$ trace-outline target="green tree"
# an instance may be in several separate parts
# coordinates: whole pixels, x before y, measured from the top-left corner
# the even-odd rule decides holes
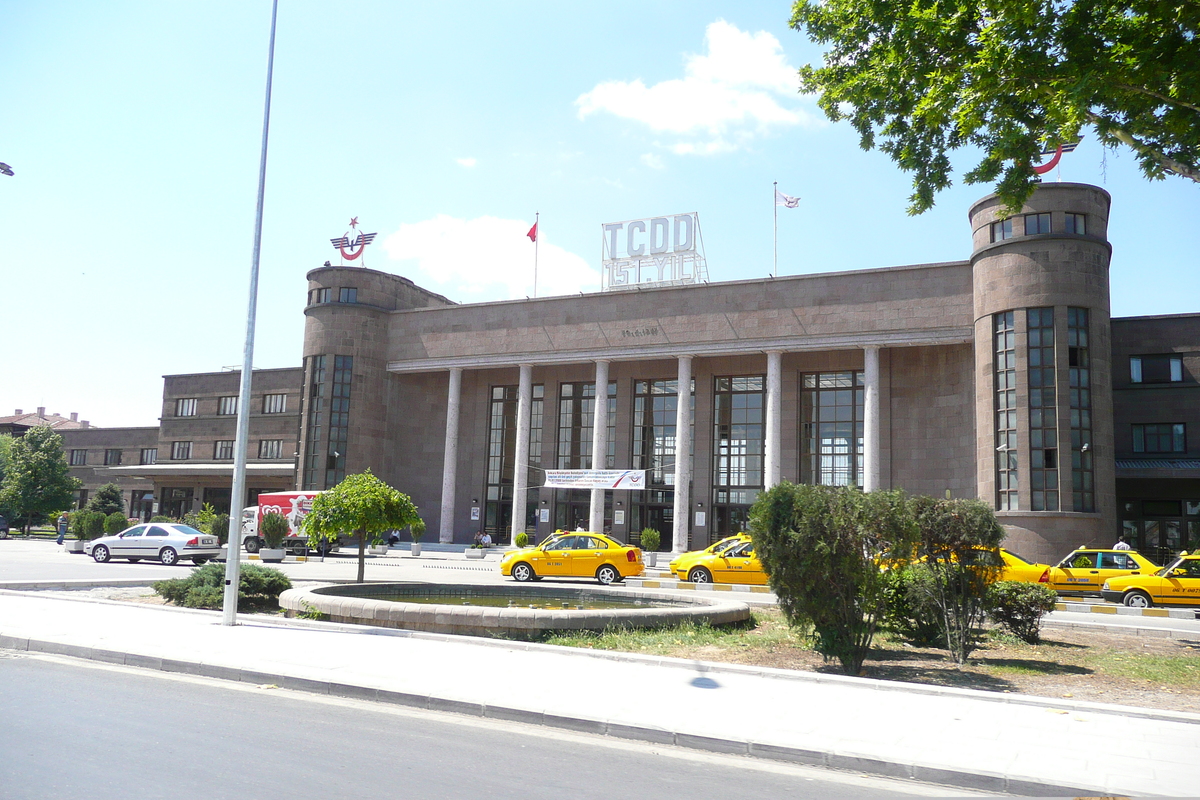
[[[933,579],[915,584],[937,608],[939,621],[948,648],[956,663],[961,667],[977,645],[979,630],[985,616],[988,585],[998,579],[1001,563],[997,549],[1006,535],[991,508],[979,499],[940,499],[922,496],[911,498],[911,511],[920,533],[920,553]]]
[[[124,513],[124,506],[122,492],[119,486],[115,482],[102,485],[89,500],[86,506],[87,510],[101,513],[107,516],[116,513]]]
[[[393,530],[400,530],[418,521],[417,509],[408,496],[389,486],[368,471],[352,474],[331,489],[314,497],[311,512],[303,519],[302,528],[312,548],[319,549],[321,540],[336,541],[342,533],[355,533],[359,547],[357,582],[364,582],[366,545],[369,540]]]
[[[878,563],[885,554],[901,554],[901,564],[916,546],[916,530],[902,492],[874,492],[865,494],[854,487],[827,487],[784,483],[762,494],[751,510],[750,530],[754,546],[789,624],[796,627],[812,626],[815,649],[825,657],[838,659],[846,675],[859,675],[878,625],[886,610],[886,578]]]
[[[26,535],[35,518],[69,508],[73,500],[73,493],[81,483],[68,474],[68,465],[63,451],[61,436],[47,426],[39,426],[31,429],[11,443],[7,469],[0,490],[0,506],[9,510],[23,525]]]
[[[1145,176],[1160,180],[1169,172],[1200,182],[1200,5],[1192,0],[988,0],[798,0],[793,7],[791,26],[827,48],[822,66],[801,68],[801,91],[821,93],[818,103],[831,120],[848,119],[860,135],[864,150],[877,146],[914,177],[909,213],[920,213],[932,207],[935,193],[951,185],[949,152],[967,146],[982,150],[982,160],[964,176],[967,183],[993,182],[1005,205],[1015,213],[1032,192],[1036,179],[1030,168],[1044,149],[1075,140],[1089,126],[1106,147],[1130,146]]]
[[[0,435],[0,484],[2,484],[10,456],[11,446],[14,438],[8,434]]]

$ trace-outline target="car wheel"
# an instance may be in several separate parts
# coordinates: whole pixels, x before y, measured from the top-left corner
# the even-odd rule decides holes
[[[110,553],[108,548],[103,545],[98,545],[93,548],[92,556],[97,563],[107,563],[110,559]]]
[[[688,574],[688,581],[695,583],[712,583],[712,575],[706,568],[700,567],[694,567]]]
[[[208,562],[209,558],[194,558],[192,560],[194,565],[201,566]]]
[[[245,541],[245,550],[249,553],[257,553],[260,549],[260,543],[259,538],[253,537]]]
[[[596,580],[602,585],[610,585],[616,582],[620,579],[620,574],[613,566],[605,564],[599,567],[596,573]]]
[[[172,547],[165,547],[160,552],[159,559],[161,563],[167,566],[175,565],[179,560],[177,552]]]
[[[1134,590],[1126,593],[1123,598],[1123,605],[1127,607],[1138,608],[1149,608],[1153,606],[1151,598],[1144,592]]]
[[[514,579],[519,582],[526,582],[534,579],[535,575],[531,565],[521,562],[512,567],[511,574]]]

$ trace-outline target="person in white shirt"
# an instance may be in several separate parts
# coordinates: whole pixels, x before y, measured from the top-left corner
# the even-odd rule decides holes
[[[1130,550],[1131,546],[1126,542],[1123,535],[1120,535],[1118,541],[1113,547],[1114,550]]]

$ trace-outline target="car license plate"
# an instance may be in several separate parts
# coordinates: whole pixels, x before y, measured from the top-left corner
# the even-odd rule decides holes
[[[216,545],[216,538],[202,538],[202,544],[207,546]]]

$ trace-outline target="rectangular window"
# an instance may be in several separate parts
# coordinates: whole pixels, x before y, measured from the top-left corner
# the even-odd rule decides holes
[[[197,416],[197,406],[198,402],[197,398],[177,398],[175,408],[175,417],[182,417]]]
[[[326,363],[326,355],[308,357],[307,408],[307,431],[303,486],[308,490],[326,488],[321,480],[323,473],[321,462],[322,454],[322,433],[324,426]]]
[[[606,409],[607,429],[606,442],[606,457],[604,463],[593,465],[592,452],[595,405],[595,383],[565,383],[560,385],[557,469],[599,469],[612,468],[615,464],[616,381],[611,381],[608,386]]]
[[[192,441],[175,441],[172,446],[172,460],[186,460],[191,458],[192,446]]]
[[[713,418],[713,479],[712,520],[710,524],[710,539],[746,530],[750,507],[764,488],[765,408],[765,377],[760,376],[720,377],[714,379]]]
[[[845,486],[861,486],[863,479],[863,455],[864,377],[861,371],[806,374],[802,376],[801,405],[801,482],[822,485]]]
[[[1182,357],[1169,355],[1146,355],[1130,357],[1130,378],[1132,383],[1170,383],[1183,381],[1183,362]]]
[[[1133,449],[1135,453],[1186,453],[1186,440],[1185,423],[1169,423],[1167,424],[1136,424],[1132,425],[1133,441]]]
[[[234,440],[217,440],[214,445],[214,459],[219,460],[228,460],[234,457]]]
[[[218,401],[218,414],[223,416],[236,415],[238,406],[238,396],[221,396]]]
[[[87,449],[73,449],[70,453],[70,466],[85,466],[87,462]]]
[[[339,303],[357,303],[357,289],[352,287],[343,287],[339,289]]]
[[[1013,234],[1012,219],[1006,219],[997,222],[993,222],[990,229],[991,235],[991,242],[996,242],[1012,238]]]
[[[1071,426],[1073,511],[1079,512],[1095,512],[1094,471],[1091,432],[1089,329],[1089,311],[1082,308],[1068,308],[1069,387]]]
[[[157,461],[157,448],[142,448],[140,454],[140,464],[145,465],[154,465]]]
[[[492,386],[489,416],[484,529],[499,541],[505,540],[511,529],[516,464],[515,457],[519,386]],[[538,504],[537,497],[540,471],[530,471],[529,466],[541,463],[541,432],[543,420],[544,384],[534,384],[531,389],[529,464],[523,466],[527,471],[527,492],[525,530],[536,529]]]
[[[1067,213],[1065,216],[1065,232],[1071,234],[1086,235],[1086,215],[1082,214]]]
[[[116,466],[121,464],[122,456],[122,450],[118,449],[106,449],[104,462],[106,466]]]
[[[1015,318],[1013,310],[994,314],[994,400],[996,456],[996,506],[998,510],[1015,510],[1019,509],[1018,486]]]
[[[263,399],[263,414],[274,414],[286,412],[286,404],[287,394],[266,394]]]
[[[260,440],[259,447],[259,459],[278,459],[282,458],[282,450],[283,440],[274,439],[272,440]]]
[[[330,296],[331,290],[328,288],[313,289],[311,293],[310,304],[330,303]]]
[[[1043,234],[1051,233],[1051,214],[1045,213],[1024,215],[1025,235]]]
[[[1057,442],[1057,393],[1054,339],[1054,308],[1047,307],[1027,309],[1028,402],[1030,421],[1030,508],[1035,511],[1055,511],[1059,509]]]

